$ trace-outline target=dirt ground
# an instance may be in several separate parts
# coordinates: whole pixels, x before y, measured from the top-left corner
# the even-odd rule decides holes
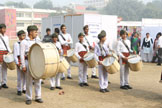
[[[158,82],[160,78],[162,67],[159,67],[154,64],[144,64],[143,70],[140,72],[130,72],[130,82],[131,86],[135,89],[126,91],[119,89],[119,73],[113,75],[109,75],[109,79],[112,83],[108,86],[111,92],[107,93],[104,94],[99,92],[99,89],[98,80],[94,80],[90,78],[89,79],[88,81],[90,86],[88,87],[84,87],[82,88],[78,86],[78,68],[73,66],[72,71],[73,80],[69,80],[61,81],[62,86],[65,93],[64,95],[59,95],[59,90],[50,91],[49,89],[50,87],[49,80],[46,80],[44,85],[42,85],[42,98],[45,102],[42,104],[38,104],[33,101],[32,105],[28,106],[25,103],[25,95],[21,96],[17,96],[16,93],[17,92],[16,87],[17,83],[16,82],[16,71],[9,71],[8,74],[8,83],[9,89],[1,89],[0,92],[0,108],[162,108],[162,85]],[[91,73],[91,72],[90,68],[89,71],[89,77]],[[34,98],[34,93],[33,96]]]

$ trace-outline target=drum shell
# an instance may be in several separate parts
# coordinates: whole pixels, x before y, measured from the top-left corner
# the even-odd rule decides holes
[[[75,54],[75,50],[73,49],[71,49],[67,51],[68,55],[67,53],[67,58],[74,63],[79,61],[78,60],[78,59],[76,55]]]
[[[93,68],[97,66],[97,61],[94,59],[93,59],[89,61],[85,61],[89,68]]]
[[[66,59],[64,57],[62,61],[60,61],[59,70],[58,72],[61,73],[68,71],[67,70],[70,66]]]
[[[10,62],[12,63],[6,63],[8,69],[11,70],[15,70],[16,69],[16,65],[15,62]]]
[[[142,65],[143,65],[142,61],[139,62],[134,64],[130,63],[129,64],[130,70],[136,72],[137,72],[142,70]]]
[[[50,78],[56,76],[57,72],[58,73],[60,62],[60,57],[57,49],[55,45],[51,43],[39,43],[32,45],[29,52],[28,56],[29,60],[28,59],[29,63],[29,68],[31,75],[34,79],[43,79]],[[36,66],[36,65],[34,66],[32,65],[35,64],[36,64],[42,61],[41,60],[41,59],[39,61],[39,58],[41,58],[43,58],[43,61],[44,65],[39,66],[37,65],[37,67]],[[39,70],[42,71],[40,73],[40,74],[36,71],[40,69],[38,69],[39,68],[41,68],[42,67],[44,68]],[[38,56],[41,55],[43,56],[39,57],[36,56]],[[35,57],[36,57],[38,57],[36,59]],[[33,50],[34,52],[31,51]],[[38,49],[40,50],[37,50]],[[35,60],[32,60],[33,59]]]
[[[69,57],[68,57],[70,61],[72,61],[74,63],[78,62],[78,59],[76,55],[74,54],[73,56]]]
[[[108,66],[104,66],[106,70],[109,74],[114,74],[118,72],[119,72],[120,68],[120,65],[116,59],[115,59],[113,63],[111,64],[113,65]]]
[[[138,55],[130,55],[128,58],[128,64],[131,71],[137,72],[142,70],[142,66],[143,66],[142,60],[138,59],[141,57]],[[131,60],[132,58],[134,62],[134,59],[139,61],[133,63],[129,61]]]

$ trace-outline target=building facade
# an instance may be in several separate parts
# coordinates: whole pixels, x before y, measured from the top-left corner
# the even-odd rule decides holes
[[[41,30],[41,22],[42,18],[46,18],[47,17],[51,14],[53,13],[57,13],[57,11],[56,10],[52,10],[36,9],[26,9],[14,8],[4,7],[0,7],[0,23],[5,23],[7,26],[7,30],[6,34],[8,35],[10,39],[16,39],[17,36],[16,35],[17,31],[21,30],[25,30],[26,32],[27,26],[31,25],[35,25],[38,26],[39,30],[39,36],[41,33],[40,34]]]

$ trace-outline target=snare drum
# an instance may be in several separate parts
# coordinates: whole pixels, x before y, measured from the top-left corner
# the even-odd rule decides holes
[[[95,54],[90,52],[88,52],[84,57],[84,61],[85,61],[89,68],[93,68],[97,66],[97,61],[95,59]]]
[[[130,69],[130,70],[135,71],[141,71],[142,67],[142,60],[140,56],[138,55],[130,55],[128,58],[128,62]]]
[[[3,59],[7,66],[7,68],[11,70],[15,70],[16,68],[16,63],[15,65],[13,54],[6,54],[8,55],[3,55]]]
[[[117,73],[120,69],[120,64],[119,64],[117,59],[114,57],[108,57],[104,59],[102,63],[104,66],[106,70],[109,74],[113,74]]]
[[[59,67],[59,71],[57,72],[62,73],[67,71],[67,68],[68,70],[70,66],[66,59],[64,57],[62,58],[61,58]]]
[[[78,59],[76,55],[75,54],[75,50],[73,49],[71,49],[67,51],[67,56],[73,63],[78,62]]]

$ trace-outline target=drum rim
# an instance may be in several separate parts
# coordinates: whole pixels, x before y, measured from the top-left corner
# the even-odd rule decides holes
[[[106,57],[102,62],[105,67],[109,67],[110,66],[114,64],[112,63],[114,63],[116,59],[114,58],[116,57]],[[114,59],[114,62],[113,62],[109,65],[105,65],[104,61],[107,59],[109,59],[112,58]]]

